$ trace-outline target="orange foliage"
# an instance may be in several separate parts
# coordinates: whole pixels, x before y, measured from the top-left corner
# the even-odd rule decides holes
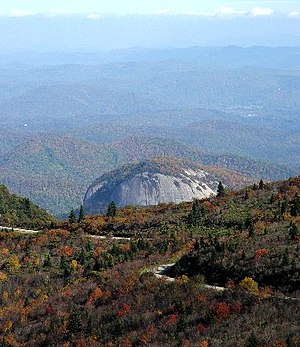
[[[275,347],[287,347],[287,344],[285,342],[281,341],[275,341],[274,345],[272,346]]]
[[[233,280],[228,280],[226,284],[226,288],[231,289],[235,287],[235,284]]]
[[[256,250],[254,258],[255,263],[256,262],[258,262],[261,257],[269,254],[269,250],[264,248],[262,249],[260,249]]]
[[[93,305],[98,299],[102,298],[103,294],[103,292],[100,287],[96,287],[90,295],[87,301],[87,305]]]
[[[72,256],[74,253],[74,248],[70,246],[66,245],[62,246],[58,249],[57,254],[60,256]]]
[[[51,241],[56,240],[58,238],[64,239],[68,239],[70,236],[70,232],[64,229],[50,229],[47,234],[49,235]]]
[[[204,303],[207,299],[207,297],[205,295],[201,294],[200,293],[197,297],[197,300],[202,303]]]
[[[146,335],[144,334],[142,335],[141,335],[139,339],[139,343],[142,345],[147,345],[148,343],[148,339]]]
[[[1,249],[1,254],[4,255],[5,255],[9,254],[10,250],[8,248],[5,248]]]
[[[124,296],[126,294],[130,293],[130,292],[133,288],[135,285],[137,281],[137,275],[133,273],[130,274],[130,275],[126,277],[119,291],[119,295]]]
[[[76,347],[86,347],[88,345],[86,339],[84,337],[80,337],[77,341],[76,343]]]
[[[209,345],[207,341],[205,340],[206,341],[201,341],[199,345],[199,347],[209,347]]]
[[[122,244],[121,243],[120,248],[123,252],[130,251],[130,243],[124,243],[126,244]]]
[[[123,338],[120,342],[120,347],[132,347],[132,342],[127,338]]]

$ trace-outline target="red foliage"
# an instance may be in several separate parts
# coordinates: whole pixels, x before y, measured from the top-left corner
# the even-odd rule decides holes
[[[169,315],[165,324],[169,326],[172,325],[173,325],[177,322],[177,318],[178,318],[177,314],[173,314]]]
[[[230,308],[233,312],[238,313],[240,313],[242,310],[242,305],[240,301],[236,300],[237,301],[234,301],[230,304]]]
[[[121,306],[120,310],[117,313],[117,317],[122,317],[126,315],[126,314],[130,312],[131,308],[131,306],[125,303],[124,302]]]
[[[201,323],[199,323],[196,328],[199,334],[202,334],[200,335],[204,334],[207,329],[207,327]]]
[[[228,317],[230,310],[229,305],[225,302],[218,302],[212,307],[212,311],[215,315],[217,319],[224,319]]]

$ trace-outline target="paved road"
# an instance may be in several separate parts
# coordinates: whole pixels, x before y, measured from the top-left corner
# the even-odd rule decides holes
[[[10,227],[0,226],[0,230],[6,230],[8,231],[21,233],[28,234],[34,234],[42,232],[42,230],[33,230],[18,228],[14,228]]]
[[[6,230],[12,232],[27,234],[36,234],[41,232],[44,230],[34,230],[18,228],[14,228],[10,227],[0,226],[0,230]],[[129,240],[130,242],[131,238],[129,237],[124,237],[106,236],[88,235],[86,235],[94,239],[101,239],[106,240],[104,239],[121,240]]]

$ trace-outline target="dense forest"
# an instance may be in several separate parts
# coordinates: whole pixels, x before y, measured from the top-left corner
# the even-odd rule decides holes
[[[191,203],[167,204],[144,208],[130,206],[111,212],[111,204],[107,215],[85,216],[82,208],[79,216],[72,212],[68,221],[53,223],[52,228],[33,235],[7,231],[0,231],[0,281],[1,287],[0,306],[0,346],[196,346],[295,347],[300,345],[299,323],[300,317],[299,275],[300,219],[300,176],[283,182],[269,183],[260,182],[237,192],[230,192],[220,186],[217,197]],[[173,264],[165,275],[159,278],[156,268],[164,264]]]
[[[20,197],[14,194],[11,194],[8,190],[4,185],[0,184],[0,226],[14,227],[13,226],[32,228],[37,228],[35,229],[50,227],[55,220],[49,213],[41,209],[27,198]]]

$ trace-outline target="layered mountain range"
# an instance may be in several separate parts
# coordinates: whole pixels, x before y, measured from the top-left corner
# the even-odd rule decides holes
[[[68,213],[71,208],[79,206],[87,189],[92,182],[102,175],[127,163],[138,162],[142,160],[157,156],[165,156],[192,160],[194,162],[208,165],[212,165],[232,171],[241,175],[257,179],[263,178],[269,180],[289,177],[297,173],[297,170],[275,164],[234,155],[216,154],[174,140],[158,138],[142,137],[132,137],[109,144],[104,145],[70,137],[43,136],[35,136],[27,142],[20,144],[12,151],[3,155],[0,159],[0,180],[16,193],[28,197],[52,213],[58,216]],[[220,175],[219,180],[225,180]]]

